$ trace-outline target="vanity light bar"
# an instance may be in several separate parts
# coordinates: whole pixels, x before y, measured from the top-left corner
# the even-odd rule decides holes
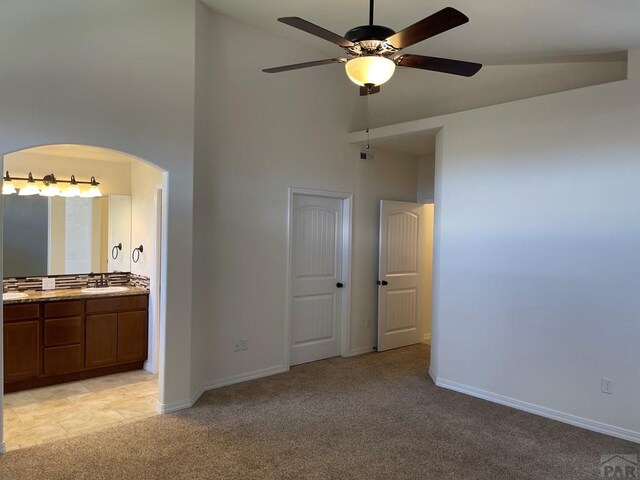
[[[2,194],[7,195],[18,193],[19,196],[23,196],[38,195],[51,197],[55,196],[70,197],[80,196],[81,197],[101,197],[102,195],[98,187],[100,184],[93,175],[89,181],[76,180],[73,174],[69,180],[61,179],[57,179],[53,173],[46,175],[41,178],[34,178],[30,171],[27,177],[11,177],[7,170],[5,176],[3,177]],[[13,182],[15,180],[28,182],[25,186],[17,190]],[[60,190],[59,183],[71,184],[70,188],[64,190]],[[90,185],[89,190],[81,192],[78,185]],[[35,183],[40,182],[44,184],[45,188],[41,190]]]

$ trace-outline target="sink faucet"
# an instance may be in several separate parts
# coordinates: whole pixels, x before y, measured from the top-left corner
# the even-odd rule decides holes
[[[109,285],[108,279],[104,273],[102,273],[101,276],[100,280],[97,282],[97,286],[100,287],[108,287]]]
[[[97,288],[109,287],[109,283],[108,279],[104,273],[98,275],[101,277],[98,279],[94,279],[96,275],[92,271],[89,275],[89,279],[87,283],[87,287],[88,286],[92,285],[91,284],[92,279],[94,283],[94,287]]]

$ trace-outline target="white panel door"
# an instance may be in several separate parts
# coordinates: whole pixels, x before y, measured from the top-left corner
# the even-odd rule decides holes
[[[292,211],[292,218],[291,313],[291,365],[299,364],[340,355],[341,302],[343,289],[341,285],[343,232],[343,200],[318,196],[295,194],[293,198]]]
[[[382,200],[380,210],[379,276],[378,315],[378,351],[381,351],[419,343],[423,340],[423,324],[422,319],[423,297],[423,251],[424,209],[422,204],[388,201]]]

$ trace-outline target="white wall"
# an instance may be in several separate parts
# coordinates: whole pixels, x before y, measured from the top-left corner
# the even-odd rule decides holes
[[[637,130],[640,118],[640,50],[630,54],[630,80],[546,96],[382,129],[371,135],[444,127],[437,137],[436,168],[436,235],[433,372],[440,384],[624,438],[640,441],[640,419],[637,402],[640,397],[639,340],[640,234],[640,141]],[[601,376],[613,379],[613,396],[600,393]]]
[[[207,227],[199,231],[196,246],[200,240],[207,248],[197,248],[196,270],[206,266],[200,274],[208,280],[202,286],[209,305],[202,306],[206,316],[206,339],[202,341],[205,382],[211,386],[285,368],[287,346],[285,338],[287,259],[287,203],[289,187],[303,187],[354,193],[354,216],[351,350],[372,349],[374,338],[377,270],[378,202],[381,198],[415,201],[417,164],[413,157],[390,156],[381,151],[372,162],[358,160],[358,150],[348,146],[345,140],[352,103],[359,98],[349,86],[342,69],[328,67],[279,75],[264,74],[260,70],[265,67],[316,58],[322,54],[218,15],[212,15],[210,27],[211,52],[208,148],[209,163],[198,168],[198,182],[202,183],[195,214]],[[233,340],[240,337],[249,338],[249,351],[233,353]],[[238,51],[243,53],[243,61],[238,61]]]
[[[426,154],[418,157],[418,188],[417,194],[418,202],[423,203],[433,203],[435,192],[435,155],[431,153]]]
[[[528,65],[487,65],[473,78],[459,77],[438,73],[405,68],[398,69],[392,81],[384,85],[381,93],[371,97],[369,106],[370,114],[370,127],[386,125],[456,112],[558,92],[625,79],[627,74],[626,62],[604,62],[545,63]],[[365,128],[364,101],[352,118],[351,131]]]
[[[160,400],[169,406],[182,404],[191,396],[191,319],[193,156],[194,123],[195,1],[157,0],[115,0],[105,1],[45,0],[8,0],[3,2],[0,20],[0,62],[3,66],[0,87],[0,153],[7,153],[38,145],[57,143],[76,143],[107,147],[137,156],[157,165],[169,173],[168,204],[166,293],[166,341],[165,374],[160,383]]]

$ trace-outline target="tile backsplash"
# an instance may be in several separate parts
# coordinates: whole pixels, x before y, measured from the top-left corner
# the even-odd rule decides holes
[[[39,291],[43,290],[43,280],[55,279],[55,290],[83,288],[93,283],[100,275],[79,274],[77,275],[62,275],[39,277],[33,277],[11,278],[3,279],[3,292],[9,292],[24,291],[28,290],[33,291]],[[110,285],[117,286],[135,286],[149,289],[150,281],[149,277],[128,273],[106,273],[105,275]]]

